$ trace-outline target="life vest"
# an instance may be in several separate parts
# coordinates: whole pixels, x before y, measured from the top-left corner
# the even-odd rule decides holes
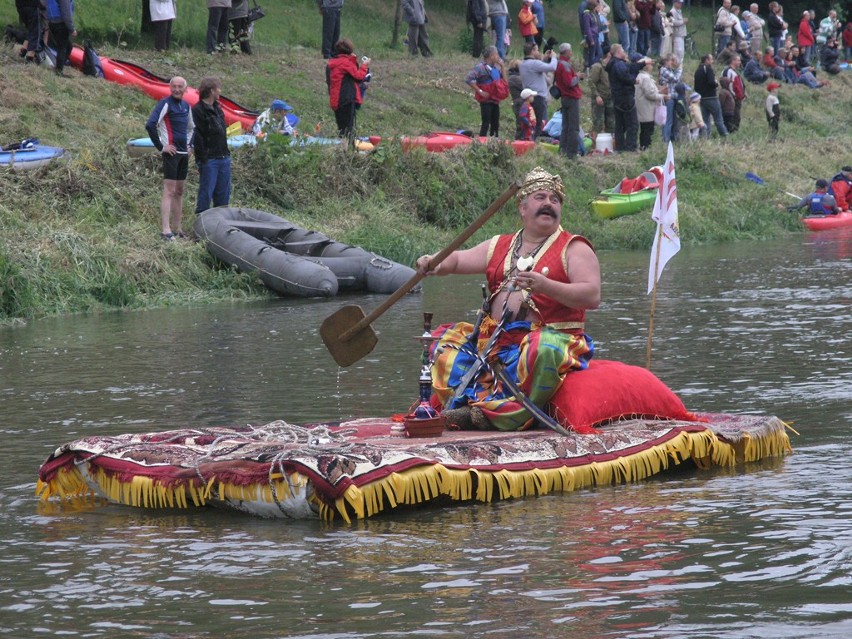
[[[828,192],[831,196],[836,196],[834,189],[834,184],[837,182],[844,182],[848,185],[847,192],[852,186],[852,181],[848,178],[841,172],[836,175],[830,180]]]
[[[567,261],[565,253],[570,242],[577,240],[584,242],[591,247],[590,242],[581,236],[571,234],[561,228],[547,239],[541,249],[535,256],[532,270],[539,273],[548,268],[548,278],[559,282],[570,283],[567,271]],[[585,316],[585,310],[565,307],[549,297],[533,293],[529,297],[543,322],[555,329],[573,333],[582,333]],[[512,251],[519,233],[494,237],[489,248],[489,257],[486,273],[489,289],[493,295],[499,288],[509,274],[512,264]]]
[[[824,200],[827,194],[828,193],[821,193],[813,192],[808,197],[808,209],[809,213],[817,215],[824,215],[832,213],[832,209],[824,205]]]

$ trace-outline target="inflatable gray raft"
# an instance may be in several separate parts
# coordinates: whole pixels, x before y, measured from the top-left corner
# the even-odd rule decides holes
[[[303,229],[285,219],[263,211],[245,208],[218,207],[206,211],[199,215],[193,227],[196,235],[206,243],[207,250],[214,256],[225,263],[236,266],[241,272],[256,272],[267,287],[283,295],[307,297],[331,297],[342,291],[359,291],[384,294],[390,294],[402,286],[415,274],[414,270],[361,248],[335,241],[320,233]]]

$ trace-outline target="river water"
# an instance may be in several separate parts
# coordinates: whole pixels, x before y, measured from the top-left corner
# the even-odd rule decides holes
[[[434,312],[436,324],[472,315],[481,295],[477,278],[428,279],[423,293],[402,300],[375,324],[380,340],[372,355],[339,372],[317,336],[320,320],[347,302],[373,309],[383,298],[359,297],[321,302],[297,300],[41,320],[24,327],[0,329],[0,429],[7,457],[0,466],[0,636],[209,638],[516,637],[651,638],[852,637],[852,468],[849,463],[852,413],[852,233],[848,230],[791,236],[781,241],[683,249],[664,272],[657,302],[652,369],[694,410],[776,414],[794,426],[794,455],[733,470],[680,471],[634,484],[524,500],[403,512],[350,525],[270,521],[210,510],[165,512],[99,505],[40,505],[33,495],[38,464],[60,443],[86,435],[278,420],[300,422],[388,414],[405,410],[416,396],[422,311]],[[644,364],[650,302],[645,293],[648,253],[602,252],[605,303],[587,321],[601,358]]]

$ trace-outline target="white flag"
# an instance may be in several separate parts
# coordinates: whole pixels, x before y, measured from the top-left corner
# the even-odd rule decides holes
[[[652,248],[648,282],[648,295],[652,292],[665,265],[680,249],[680,243],[678,219],[678,206],[673,151],[673,144],[669,142],[666,160],[652,215],[652,219],[657,222],[657,227]]]

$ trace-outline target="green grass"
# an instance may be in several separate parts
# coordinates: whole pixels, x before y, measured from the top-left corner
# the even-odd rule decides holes
[[[459,0],[429,0],[430,34],[436,57],[426,62],[410,59],[401,46],[391,47],[395,3],[361,0],[345,4],[342,33],[353,38],[359,51],[373,57],[374,80],[358,118],[359,132],[384,137],[375,154],[353,155],[329,146],[296,151],[280,143],[234,153],[232,203],[267,210],[338,240],[360,245],[403,263],[445,245],[513,181],[538,163],[560,173],[566,184],[565,226],[588,236],[598,248],[649,248],[654,230],[646,213],[607,222],[594,217],[588,205],[594,194],[663,161],[666,153],[658,133],[650,150],[639,154],[586,158],[572,163],[542,148],[516,159],[504,145],[490,144],[444,154],[403,153],[394,135],[478,128],[479,111],[462,79],[475,60],[458,49],[466,34]],[[131,159],[124,150],[126,139],[145,136],[144,123],[154,102],[137,90],[71,73],[70,79],[57,79],[45,69],[19,64],[11,46],[0,47],[0,128],[5,142],[32,136],[68,150],[69,160],[38,171],[18,173],[0,171],[0,320],[63,313],[157,306],[269,295],[256,279],[218,264],[197,244],[161,242],[158,236],[160,186],[159,161],[154,158]],[[793,200],[783,192],[807,193],[816,177],[829,177],[848,161],[852,73],[834,78],[826,90],[783,87],[781,140],[769,145],[762,109],[765,90],[751,85],[743,111],[743,128],[727,142],[712,141],[675,147],[683,243],[710,243],[772,237],[801,230],[797,217],[782,208]],[[324,62],[319,54],[320,18],[313,0],[270,3],[253,39],[254,55],[206,56],[203,45],[207,14],[202,3],[179,2],[173,51],[155,54],[148,35],[139,33],[140,6],[138,0],[86,0],[77,9],[79,40],[91,39],[102,55],[132,61],[163,77],[181,73],[195,86],[206,75],[222,76],[225,95],[248,107],[264,109],[273,98],[283,98],[295,106],[304,132],[336,133],[324,86]],[[578,43],[575,9],[556,2],[548,6],[548,33]],[[511,229],[517,224],[512,207],[506,207],[474,239]],[[699,46],[709,47],[711,11],[694,9],[690,26],[699,26]],[[192,168],[188,182],[184,227],[191,228],[198,173]],[[0,5],[0,20],[16,23],[12,2]],[[511,108],[503,108],[501,131],[512,134]],[[765,179],[761,187],[744,178],[750,170]],[[583,127],[590,127],[588,102],[582,105]],[[697,62],[688,59],[685,76],[691,78]]]

